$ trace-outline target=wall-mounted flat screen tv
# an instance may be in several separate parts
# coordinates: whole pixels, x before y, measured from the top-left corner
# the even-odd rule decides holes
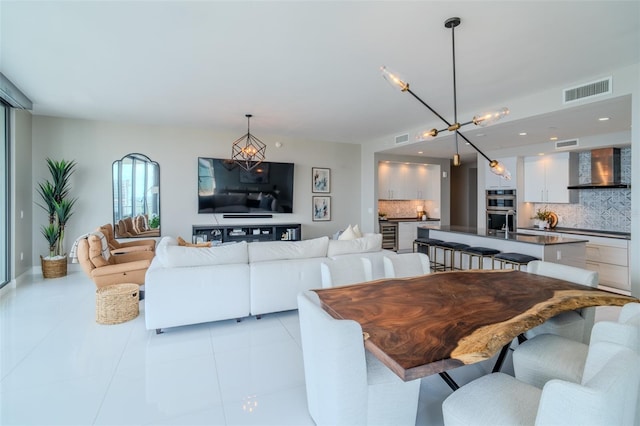
[[[248,172],[230,159],[224,159],[198,157],[198,213],[293,213],[293,207],[294,163],[262,162]]]

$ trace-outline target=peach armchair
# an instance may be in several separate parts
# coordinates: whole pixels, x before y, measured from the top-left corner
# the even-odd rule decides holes
[[[122,243],[116,240],[113,227],[111,224],[106,224],[97,228],[97,232],[101,232],[105,235],[110,250],[112,254],[117,254],[128,253],[134,251],[155,251],[156,240],[150,239],[139,240]]]
[[[78,241],[77,252],[78,261],[85,272],[94,282],[98,288],[114,284],[127,283],[144,284],[146,272],[156,252],[150,251],[141,251],[109,256],[107,260],[102,254],[102,245],[99,237],[95,235],[90,235],[86,238],[83,238]]]

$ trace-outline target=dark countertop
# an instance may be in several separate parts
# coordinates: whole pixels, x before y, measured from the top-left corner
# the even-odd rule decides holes
[[[488,231],[478,231],[478,229],[474,227],[456,226],[434,226],[429,228],[438,231],[462,234],[477,236],[487,238],[504,240],[522,243],[541,245],[552,245],[578,243],[585,243],[589,240],[576,238],[565,238],[561,236],[545,235],[544,236],[536,235],[521,234],[510,232],[508,238],[505,238],[505,234],[504,231],[496,231],[492,230]]]
[[[388,222],[392,223],[403,222],[435,222],[440,221],[440,218],[428,218],[425,220],[414,218],[388,218],[390,219],[382,220],[379,219],[379,222]]]
[[[598,230],[594,230],[575,228],[566,228],[558,227],[551,229],[542,229],[530,227],[525,227],[521,229],[540,231],[555,233],[573,234],[577,235],[594,236],[610,238],[631,240],[631,235],[630,233],[611,231]]]

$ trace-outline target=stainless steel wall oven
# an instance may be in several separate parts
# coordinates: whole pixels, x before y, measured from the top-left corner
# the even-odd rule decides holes
[[[516,190],[510,189],[506,190],[486,190],[486,210],[487,230],[505,230],[508,224],[509,231],[516,231],[517,225],[516,215],[517,201]]]

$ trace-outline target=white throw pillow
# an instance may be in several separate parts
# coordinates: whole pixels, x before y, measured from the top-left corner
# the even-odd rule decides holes
[[[346,229],[338,238],[338,240],[352,240],[358,238],[358,237],[351,225],[349,225]]]
[[[359,225],[357,224],[353,227],[353,231],[357,238],[359,238],[363,237],[363,235],[359,228]]]

